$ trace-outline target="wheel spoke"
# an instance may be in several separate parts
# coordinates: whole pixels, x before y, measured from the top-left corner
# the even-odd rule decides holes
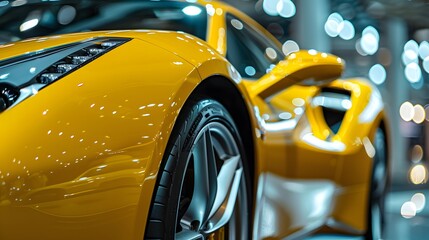
[[[216,196],[217,188],[217,174],[215,156],[212,142],[212,138],[208,127],[206,129],[196,142],[196,143],[192,151],[194,164],[194,186],[192,200],[186,212],[181,221],[182,224],[193,230],[200,228],[207,218]]]
[[[241,168],[237,170],[236,169],[233,179],[232,183],[230,187],[227,191],[228,192],[227,196],[224,200],[221,205],[214,214],[209,220],[207,224],[208,228],[205,231],[205,233],[211,233],[222,227],[227,224],[233,214],[236,201],[237,197],[239,191],[243,173],[243,169]]]
[[[226,160],[225,161],[222,166],[220,170],[219,174],[217,178],[217,183],[218,187],[215,200],[210,212],[209,217],[210,218],[214,215],[219,208],[224,202],[232,187],[233,182],[240,158],[240,156],[233,156]]]
[[[175,239],[178,240],[204,240],[204,236],[200,233],[193,231],[188,230],[184,230],[176,234]]]

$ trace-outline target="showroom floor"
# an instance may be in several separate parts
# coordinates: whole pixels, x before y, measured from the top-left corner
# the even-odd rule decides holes
[[[418,192],[422,193],[426,196],[429,196],[429,190],[424,191],[414,191],[394,192],[390,193],[387,199],[387,213],[386,240],[414,240],[429,239],[429,206],[426,204],[422,211],[416,214],[416,216],[408,219],[401,216],[401,208],[404,203],[410,200],[413,195]],[[360,240],[364,238],[359,237],[323,235],[324,236],[315,236],[304,239],[306,240]]]

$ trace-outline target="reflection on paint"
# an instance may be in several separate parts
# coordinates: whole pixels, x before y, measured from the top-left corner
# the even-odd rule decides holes
[[[313,135],[313,133],[307,133],[300,137],[304,142],[316,148],[326,150],[326,151],[341,152],[345,150],[346,148],[345,144],[341,142],[337,141],[329,142],[331,141],[324,141]]]
[[[256,239],[275,238],[281,237],[291,233],[295,236],[300,236],[316,229],[324,224],[331,212],[331,207],[335,192],[335,184],[328,180],[302,180],[285,178],[269,173],[261,175],[259,179],[259,189],[255,221],[256,228],[254,233]]]
[[[377,91],[373,91],[370,97],[370,99],[366,107],[359,116],[359,122],[362,123],[366,123],[374,121],[374,120],[379,112],[383,109],[383,104],[380,93]]]

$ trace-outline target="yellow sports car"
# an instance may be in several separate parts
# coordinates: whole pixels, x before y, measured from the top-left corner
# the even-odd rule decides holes
[[[384,196],[388,175],[386,119],[380,93],[364,79],[339,79],[345,66],[341,58],[312,50],[301,50],[284,56],[279,43],[261,26],[241,12],[221,2],[206,1],[2,1],[0,9],[0,32],[4,43],[0,48],[0,239],[241,239],[301,238],[313,233],[340,233],[365,236],[368,240],[382,238]]]

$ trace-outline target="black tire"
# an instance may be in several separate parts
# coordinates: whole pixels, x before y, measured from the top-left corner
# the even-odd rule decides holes
[[[385,198],[387,191],[388,176],[387,153],[387,148],[385,134],[383,130],[379,128],[376,132],[373,143],[375,150],[375,155],[373,159],[373,166],[371,182],[371,190],[369,198],[368,210],[367,231],[365,238],[368,240],[376,240],[383,239],[384,235],[385,221]]]
[[[170,138],[158,175],[158,180],[154,190],[151,209],[146,225],[145,239],[185,239],[184,235],[191,234],[186,238],[205,239],[210,235],[217,234],[225,235],[225,239],[250,239],[250,226],[251,206],[249,175],[241,140],[234,122],[227,110],[218,102],[210,99],[188,102],[182,110]],[[232,211],[219,211],[219,201],[228,209],[236,208],[228,222],[218,220]],[[222,186],[218,187],[218,182],[229,184],[229,191],[225,192]],[[224,192],[228,196],[225,201],[219,200]],[[230,175],[224,173],[233,172],[232,180],[228,181]],[[232,193],[237,193],[235,199]],[[201,174],[201,170],[208,171]],[[221,231],[217,227],[221,226]]]

